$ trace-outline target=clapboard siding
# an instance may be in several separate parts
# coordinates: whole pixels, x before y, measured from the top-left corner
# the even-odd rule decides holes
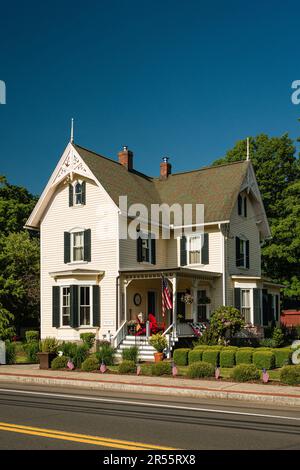
[[[101,328],[98,334],[99,339],[109,330],[113,331],[115,327],[116,307],[116,277],[118,273],[118,217],[116,208],[104,190],[91,181],[86,181],[86,205],[78,207],[69,207],[69,190],[68,185],[61,184],[58,188],[47,209],[41,222],[41,337],[54,336],[69,339],[78,339],[82,329],[76,330],[66,328],[58,329],[52,327],[52,286],[57,283],[48,273],[53,272],[75,268],[92,269],[106,272],[100,283],[101,295]],[[68,231],[76,227],[91,229],[91,262],[66,265],[64,261],[64,231]],[[108,321],[113,321],[113,325],[105,326]]]

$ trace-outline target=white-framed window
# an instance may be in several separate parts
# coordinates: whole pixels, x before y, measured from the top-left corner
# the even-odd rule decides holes
[[[201,236],[189,236],[187,240],[188,263],[189,265],[194,264],[200,264],[201,260]]]
[[[152,234],[150,233],[144,232],[140,232],[140,236],[141,242],[140,240],[141,246],[141,260],[142,262],[151,263],[152,261]]]
[[[207,304],[205,303],[203,303],[203,299],[207,297],[206,290],[197,290],[197,320],[198,322],[202,322],[207,320]]]
[[[91,319],[92,303],[92,287],[90,286],[79,286],[79,325],[82,326],[91,326],[91,322],[92,318]]]
[[[71,261],[74,262],[79,261],[83,261],[84,259],[84,231],[79,231],[71,233]]]
[[[83,182],[79,181],[76,181],[74,184],[74,204],[76,205],[80,205],[84,204],[83,186]]]
[[[250,289],[241,289],[241,312],[243,316],[246,323],[251,323],[251,294],[252,290]]]
[[[68,286],[64,286],[62,287],[61,288],[61,320],[60,324],[63,326],[69,326],[70,324],[70,287]]]

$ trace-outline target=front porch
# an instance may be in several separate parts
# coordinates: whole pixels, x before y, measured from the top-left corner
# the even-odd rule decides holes
[[[174,269],[156,270],[124,271],[120,272],[119,289],[119,303],[117,323],[118,327],[115,339],[115,347],[119,347],[120,343],[131,333],[127,325],[137,321],[138,315],[143,317],[143,322],[147,323],[149,314],[154,315],[158,324],[165,335],[171,335],[173,343],[181,337],[193,337],[197,336],[191,325],[209,320],[211,312],[219,302],[221,283],[221,274],[193,269],[176,268]],[[162,275],[167,279],[173,306],[170,310],[166,309],[164,317],[162,310]],[[182,297],[189,292],[193,299],[192,303],[183,302]],[[149,326],[143,337],[148,337],[151,333]],[[132,330],[131,335],[136,337],[136,331]]]

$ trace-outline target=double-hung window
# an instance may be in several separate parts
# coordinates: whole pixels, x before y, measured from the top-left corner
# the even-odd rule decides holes
[[[64,326],[69,326],[70,324],[70,287],[62,287],[61,289],[62,303],[61,301],[62,309],[61,316],[62,314],[61,325]]]
[[[82,205],[83,203],[83,190],[82,183],[80,182],[76,182],[74,187],[75,205]]]
[[[72,261],[83,261],[84,259],[84,232],[82,231],[80,232],[75,232],[71,234],[72,246]]]
[[[197,290],[197,320],[198,322],[202,322],[207,320],[207,303],[203,303],[204,299],[206,299],[206,290]]]
[[[236,265],[237,267],[248,268],[250,267],[250,249],[249,240],[248,240],[243,236],[239,237],[236,237]]]
[[[79,316],[80,326],[90,326],[91,324],[91,287],[89,286],[80,286],[79,291]]]
[[[149,234],[147,238],[142,238],[142,260],[145,262],[150,262],[151,256],[151,234],[150,236]]]
[[[152,234],[150,233],[139,232],[139,235],[137,239],[137,261],[140,262],[144,262],[154,264],[156,264],[156,240]]]
[[[251,323],[251,312],[250,293],[250,289],[241,289],[241,312],[246,322],[247,323]]]
[[[86,182],[84,181],[78,180],[71,183],[69,185],[69,206],[81,206],[86,204]]]
[[[201,260],[201,237],[197,236],[192,236],[188,238],[188,258],[189,264],[200,264]]]

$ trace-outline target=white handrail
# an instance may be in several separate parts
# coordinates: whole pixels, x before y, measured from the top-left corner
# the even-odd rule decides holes
[[[162,334],[162,336],[165,336],[168,332],[170,330],[174,327],[174,323],[170,324],[170,325]]]
[[[127,325],[127,320],[123,320],[125,321],[122,323],[117,331],[113,337],[113,344],[116,349],[127,334],[124,335],[124,330]]]

